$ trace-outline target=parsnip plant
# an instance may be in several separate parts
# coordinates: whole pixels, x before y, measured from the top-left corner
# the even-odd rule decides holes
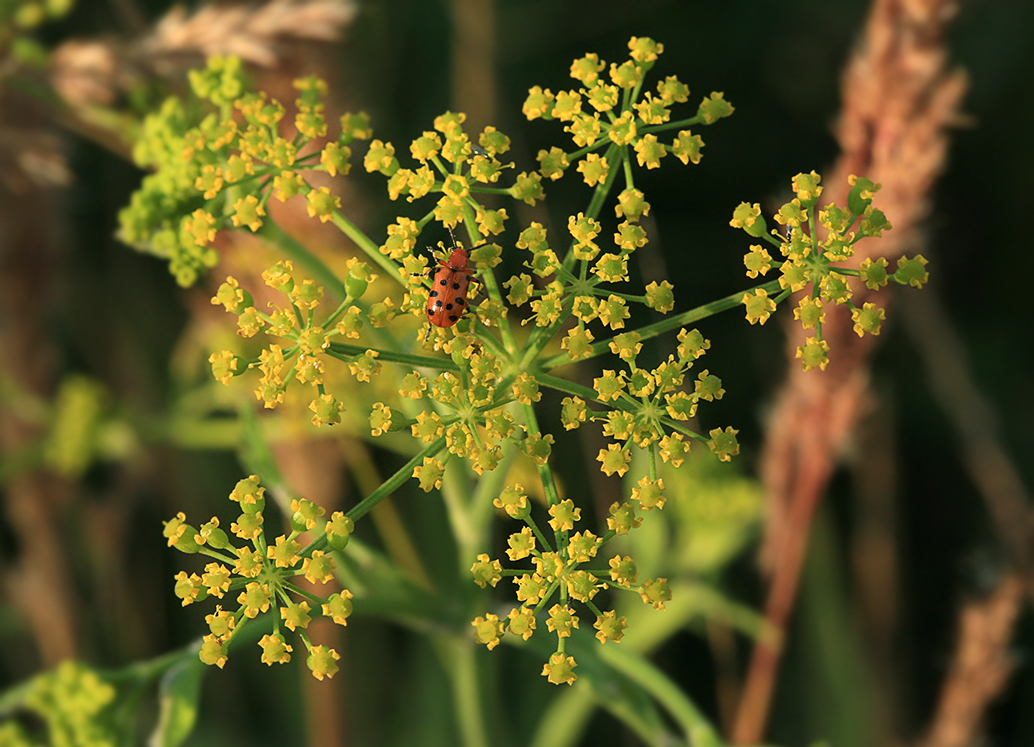
[[[756,204],[736,207],[731,221],[753,239],[744,259],[748,278],[779,277],[683,312],[668,281],[635,287],[628,263],[649,238],[640,221],[652,208],[635,180],[639,170],[699,163],[704,143],[698,131],[734,113],[721,93],[712,93],[687,113],[690,91],[677,77],[651,78],[663,45],[633,36],[628,60],[608,65],[592,53],[571,63],[572,90],[530,89],[523,114],[570,137],[538,155],[537,165],[508,163],[509,137],[494,128],[467,133],[463,113],[445,113],[403,149],[378,139],[365,113],[343,115],[338,138],[326,141],[325,84],[314,78],[298,79],[297,115],[288,122],[282,103],[247,89],[237,60],[217,57],[190,78],[196,101],[170,100],[146,122],[135,154],[139,164],[154,168],[121,216],[123,240],[166,258],[179,283],[189,285],[219,263],[212,241],[221,229],[250,229],[284,254],[262,277],[281,299],[262,309],[236,279],[227,277],[212,300],[232,316],[251,350],[229,349],[211,355],[214,377],[229,387],[249,387],[265,408],[278,408],[289,396],[307,401],[314,427],[334,427],[347,414],[367,421],[370,433],[409,461],[350,510],[329,515],[303,496],[292,496],[282,534],[267,510],[265,476],[244,476],[230,494],[236,514],[225,526],[216,516],[193,527],[182,513],[164,525],[169,546],[206,557],[203,573],[178,573],[174,590],[185,606],[215,598],[200,658],[222,667],[236,638],[257,616],[271,614],[274,628],[259,643],[264,663],[282,663],[303,652],[314,677],[334,676],[338,653],[309,639],[305,628],[319,614],[345,626],[355,604],[378,597],[378,585],[362,579],[352,532],[375,505],[411,481],[444,499],[468,583],[496,589],[499,606],[476,611],[468,633],[490,649],[503,641],[550,640],[541,673],[553,684],[571,684],[578,676],[569,643],[574,630],[591,626],[600,644],[620,644],[629,623],[623,598],[634,598],[661,611],[673,595],[666,578],[642,578],[635,557],[611,550],[613,540],[638,530],[646,514],[675,499],[663,477],[684,464],[694,444],[726,462],[738,453],[737,430],[729,425],[700,433],[691,425],[700,408],[726,395],[720,378],[700,363],[712,343],[690,325],[719,312],[743,305],[749,323],[764,323],[779,305],[799,293],[795,317],[814,333],[797,353],[805,369],[824,368],[832,352],[822,337],[824,307],[848,304],[859,334],[879,334],[883,311],[872,304],[852,305],[852,286],[925,283],[924,258],[902,259],[892,274],[883,260],[852,265],[853,245],[891,227],[872,202],[879,185],[854,177],[847,206],[821,205],[821,179],[815,171],[792,178],[794,198],[777,211],[771,231]],[[595,458],[601,472],[629,487],[600,523],[590,521],[591,495],[558,482],[552,450],[555,428],[599,428],[608,441]],[[357,166],[382,175],[400,216],[377,237],[361,232],[330,187],[313,187],[305,175],[317,170],[344,179]],[[304,200],[310,217],[337,226],[358,248],[341,277],[272,222],[266,210],[270,200]],[[544,201],[551,180],[578,179],[587,186],[586,206],[560,226],[516,225],[502,201]],[[669,346],[666,358],[646,364],[642,342],[659,336]],[[635,305],[668,315],[660,322],[629,329]],[[562,374],[572,362],[596,366],[590,387]],[[448,229],[458,235],[435,260],[426,249]],[[541,410],[544,389],[563,395],[559,415]],[[530,478],[512,479],[520,456],[535,464]],[[507,525],[504,552],[491,543],[496,520]],[[332,590],[320,595],[296,584],[298,576]],[[436,299],[459,304],[447,317]],[[498,275],[504,259],[517,273]]]

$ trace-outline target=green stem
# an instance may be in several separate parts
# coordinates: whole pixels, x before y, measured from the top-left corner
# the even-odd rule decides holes
[[[483,704],[484,687],[479,678],[476,659],[476,649],[470,637],[466,636],[440,637],[435,639],[439,655],[452,684],[454,712],[459,729],[461,744],[465,747],[487,747],[491,744],[486,730],[484,702]]]
[[[576,686],[557,694],[537,724],[531,747],[569,747],[579,742],[584,733],[585,727],[597,705],[593,691],[590,687]]]
[[[695,747],[725,747],[725,743],[714,728],[695,705],[676,684],[645,658],[625,648],[618,646],[604,646],[599,649],[600,658],[638,684],[664,706],[682,729],[689,743]]]
[[[494,274],[490,269],[478,275],[478,279],[483,285],[491,299],[501,306],[503,302],[502,295]],[[499,320],[499,325],[503,343],[508,354],[512,354],[516,350],[516,346],[509,320],[505,317]],[[480,235],[477,225],[474,210],[469,204],[464,204],[464,224],[473,244],[474,238]]]
[[[371,348],[367,346],[332,342],[325,351],[326,354],[339,360],[347,361],[356,356],[364,354],[369,350],[374,350],[378,355],[376,360],[385,362],[400,363],[417,367],[424,367],[440,370],[459,371],[459,367],[449,358],[433,358],[426,356],[400,352],[396,350]]]
[[[140,681],[146,682],[154,680],[161,676],[171,667],[179,661],[188,656],[195,657],[202,643],[199,639],[185,646],[154,658],[138,662],[117,670],[110,670],[106,672],[106,679],[113,682]]]
[[[281,228],[274,221],[267,219],[257,232],[259,236],[277,248],[287,257],[298,264],[307,271],[332,294],[342,298],[347,295],[343,281],[318,257],[311,252],[300,242]]]
[[[518,365],[518,370],[525,370],[529,368],[544,348],[566,321],[571,311],[573,302],[569,299],[565,301],[558,319],[548,327],[540,327],[536,326],[529,336],[521,359]]]
[[[640,134],[654,133],[687,127],[691,125],[704,123],[702,118],[698,114],[696,116],[689,118],[657,125],[645,126],[639,129]]]
[[[358,520],[412,477],[413,470],[422,464],[425,457],[433,456],[440,452],[445,446],[445,438],[441,437],[416,455],[377,489],[366,498],[346,513],[354,522]]]
[[[397,265],[380,251],[379,246],[375,243],[353,223],[336,210],[332,214],[332,222],[372,260],[401,285],[406,288],[406,283],[402,278]]]
[[[483,476],[478,480],[471,503],[471,520],[474,527],[473,533],[481,547],[487,544],[488,532],[494,516],[495,509],[493,501],[498,497],[506,483],[509,476],[510,468],[518,452],[513,443],[508,441],[503,444],[504,455],[496,469]],[[461,558],[461,571],[468,572],[470,561]],[[509,407],[512,412],[515,408]]]
[[[470,476],[464,464],[457,464],[456,468],[448,470],[443,479],[441,494],[446,510],[456,548],[459,571],[463,577],[469,577],[469,568],[483,539],[478,533],[472,517],[471,506],[467,498],[472,492]]]
[[[779,280],[774,280],[747,291],[738,291],[730,295],[675,316],[667,318],[653,324],[634,330],[643,339],[648,339],[696,322],[723,311],[741,306],[744,293],[760,289],[772,292],[779,288]],[[540,361],[539,366],[543,371],[573,362],[565,352]],[[595,357],[609,351],[610,340],[603,340],[590,346],[590,355],[579,360]]]
[[[623,410],[634,415],[638,413],[640,403],[633,399],[628,401],[620,399],[609,402],[603,402],[598,399],[598,394],[595,390],[571,381],[536,371],[535,378],[538,383],[544,386],[591,401],[597,402],[613,409]],[[661,424],[671,429],[705,443],[709,440],[680,422],[668,417],[661,416],[656,419]]]
[[[559,493],[553,478],[553,472],[548,463],[537,465],[537,469],[549,507],[560,503]],[[541,430],[537,421],[537,417],[533,405],[522,405],[523,412],[529,435],[537,434],[541,434]]]

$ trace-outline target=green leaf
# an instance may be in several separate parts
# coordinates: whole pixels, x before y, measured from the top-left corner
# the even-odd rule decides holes
[[[262,483],[271,487],[282,486],[284,481],[276,462],[265,434],[263,434],[260,421],[254,407],[245,405],[240,408],[239,415],[242,428],[242,437],[239,449],[239,459],[245,467],[252,474],[258,475]]]
[[[159,712],[158,721],[149,741],[149,747],[175,747],[183,743],[193,730],[196,721],[203,678],[207,668],[198,658],[196,650],[192,646],[180,660],[171,666],[161,679],[158,692]]]

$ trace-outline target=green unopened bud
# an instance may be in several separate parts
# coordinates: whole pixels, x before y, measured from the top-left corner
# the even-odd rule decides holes
[[[345,280],[345,286],[348,297],[354,300],[361,298],[365,293],[368,287],[370,276],[369,266],[366,263],[360,262],[354,264]]]
[[[336,551],[341,551],[347,546],[350,536],[354,528],[354,521],[339,511],[333,513],[330,520],[327,524],[325,530],[329,546]]]
[[[767,233],[767,225],[765,219],[761,213],[760,206],[756,203],[752,205],[747,203],[741,203],[735,210],[730,225],[735,228],[741,228],[750,235],[757,238],[764,237]]]
[[[239,502],[244,513],[260,513],[264,508],[264,496],[265,488],[259,486],[259,478],[254,475],[239,481],[230,495],[231,500]]]
[[[852,187],[848,199],[848,206],[852,213],[856,215],[861,215],[871,203],[875,192],[879,190],[881,186],[864,177],[859,177],[852,175],[848,180]]]
[[[194,538],[198,531],[185,522],[185,514],[181,512],[172,519],[164,524],[163,535],[168,541],[168,545],[186,553],[196,553],[200,548]]]
[[[304,532],[315,528],[318,518],[324,514],[325,510],[310,500],[306,499],[292,499],[291,506],[293,512],[290,521],[291,529],[296,532]]]
[[[195,539],[200,544],[206,544],[216,549],[227,549],[230,545],[227,534],[219,526],[219,522],[218,518],[214,517],[211,521],[202,525]]]
[[[375,403],[370,416],[370,423],[372,435],[379,436],[385,433],[399,431],[408,427],[414,422],[398,411],[382,403]]]

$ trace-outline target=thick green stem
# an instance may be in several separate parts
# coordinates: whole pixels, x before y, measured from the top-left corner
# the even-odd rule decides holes
[[[578,743],[583,735],[585,727],[597,705],[592,689],[584,686],[576,686],[558,693],[547,709],[543,718],[539,720],[531,747],[569,747]]]
[[[456,546],[460,573],[464,575],[469,574],[470,563],[476,555],[478,549],[483,548],[483,538],[473,520],[471,503],[467,498],[472,492],[470,476],[465,464],[448,471],[444,477],[441,493]]]
[[[489,747],[490,743],[485,724],[484,687],[480,680],[477,666],[475,645],[469,636],[435,637],[436,648],[452,684],[454,711],[463,747]]]

